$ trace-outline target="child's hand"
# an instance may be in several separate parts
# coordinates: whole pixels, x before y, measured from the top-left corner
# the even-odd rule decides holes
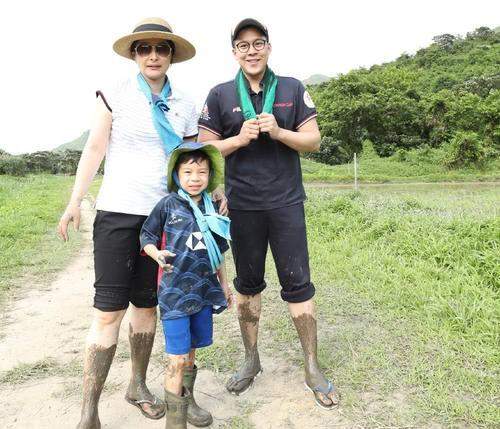
[[[230,309],[232,308],[235,301],[234,295],[233,294],[228,285],[221,285],[227,302],[228,304],[227,308]]]
[[[158,252],[157,261],[159,265],[162,269],[168,273],[171,273],[173,270],[173,264],[172,266],[173,259],[176,255],[174,253],[170,252],[167,250],[162,250]]]

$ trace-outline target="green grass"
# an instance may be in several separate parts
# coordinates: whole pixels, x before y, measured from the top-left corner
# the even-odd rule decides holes
[[[7,176],[0,176],[0,298],[12,287],[16,286],[30,288],[29,284],[21,285],[20,278],[30,276],[39,280],[61,269],[81,242],[80,237],[76,234],[72,234],[70,242],[65,244],[58,239],[55,228],[69,198],[74,177],[50,175],[32,175],[20,178]]]
[[[318,289],[317,298],[323,326],[323,341],[320,350],[323,364],[346,386],[346,399],[354,414],[359,413],[360,391],[402,396],[406,405],[413,403],[414,407],[397,405],[387,416],[379,415],[376,424],[408,424],[436,421],[449,425],[492,426],[500,424],[499,396],[500,292],[500,219],[497,212],[500,201],[500,192],[494,187],[464,187],[452,190],[437,186],[403,187],[371,188],[358,193],[310,187],[308,194],[310,198],[306,206],[312,270]],[[288,330],[276,329],[277,334]]]
[[[37,361],[33,363],[22,363],[11,369],[0,374],[0,384],[20,384],[35,380],[38,380],[54,376],[63,377],[80,377],[83,373],[83,368],[82,363],[79,359],[75,359],[65,364],[60,363],[53,358],[50,357],[45,359]]]
[[[9,289],[22,287],[28,278],[35,278],[39,282],[41,278],[47,280],[65,266],[78,247],[82,243],[81,236],[73,232],[70,225],[70,240],[66,244],[59,240],[56,233],[56,227],[69,199],[74,181],[74,176],[69,176],[41,174],[18,177],[0,175],[0,301],[5,297]],[[98,177],[92,184],[89,191],[91,195],[96,196],[103,178]]]
[[[358,162],[358,180],[362,183],[407,182],[473,181],[500,181],[500,159],[493,160],[482,168],[467,168],[456,170],[450,170],[439,164],[436,160],[426,159],[426,156],[419,156],[417,152],[413,153],[409,161],[399,161],[397,157],[383,158],[378,157],[373,151],[367,150],[365,144],[365,149]],[[304,181],[309,182],[317,182],[350,183],[354,182],[354,163],[332,166],[301,158],[301,162]]]

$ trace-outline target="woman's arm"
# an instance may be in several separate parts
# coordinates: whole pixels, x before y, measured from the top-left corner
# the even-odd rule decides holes
[[[86,143],[79,162],[72,194],[68,205],[59,222],[58,229],[58,234],[64,241],[68,241],[68,236],[67,229],[70,222],[74,221],[74,229],[78,231],[80,220],[80,205],[105,155],[111,130],[112,116],[110,112],[100,97],[97,100],[97,106],[89,137]]]

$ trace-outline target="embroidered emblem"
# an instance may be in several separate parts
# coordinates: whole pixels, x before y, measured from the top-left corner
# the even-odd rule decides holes
[[[205,104],[202,110],[200,115],[200,119],[207,121],[209,121],[211,118],[209,112],[208,106],[205,102]]]
[[[310,108],[315,108],[315,105],[308,91],[305,91],[303,97],[305,105]]]

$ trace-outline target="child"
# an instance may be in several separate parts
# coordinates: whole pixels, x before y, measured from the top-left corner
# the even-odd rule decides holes
[[[198,426],[209,426],[213,420],[211,414],[197,405],[192,394],[197,370],[194,364],[196,348],[212,345],[213,320],[211,314],[220,312],[232,305],[233,297],[228,285],[223,253],[229,249],[225,239],[229,239],[229,218],[218,215],[208,194],[216,188],[222,179],[223,161],[221,154],[214,146],[195,143],[184,143],[172,152],[168,165],[167,186],[170,193],[157,204],[143,225],[140,238],[142,250],[160,264],[158,295],[161,319],[165,336],[168,361],[165,378],[165,396],[167,407],[167,428],[186,428],[186,422]]]

